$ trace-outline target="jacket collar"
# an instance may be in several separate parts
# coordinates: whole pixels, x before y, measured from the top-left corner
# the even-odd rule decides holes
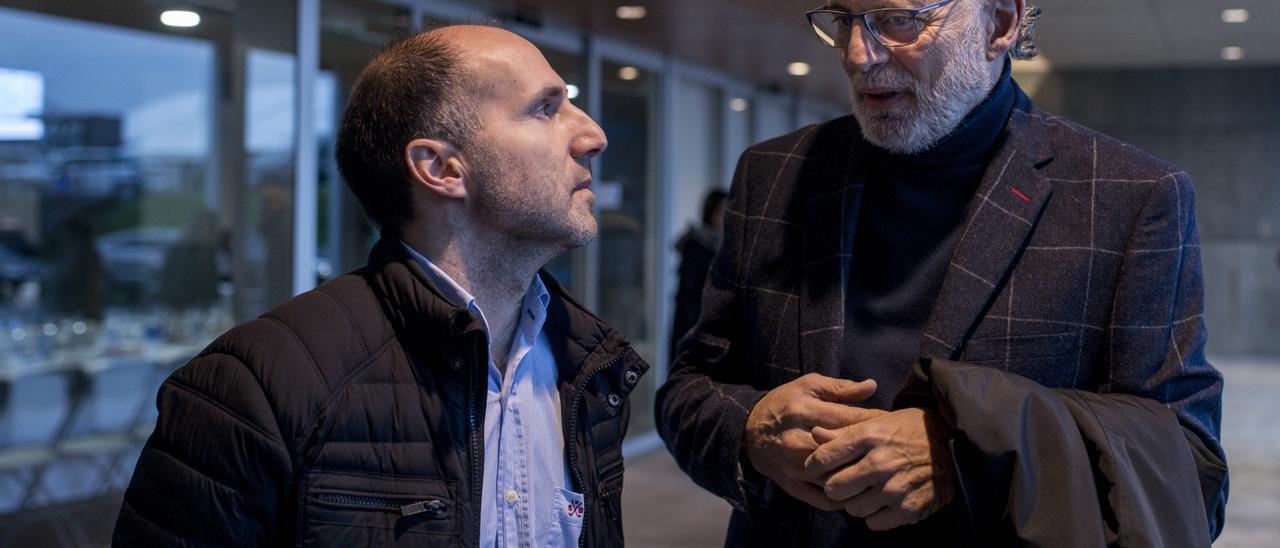
[[[636,386],[639,379],[648,369],[648,364],[636,354],[628,341],[617,331],[573,299],[568,292],[548,272],[540,271],[540,275],[551,297],[544,326],[560,371],[561,382],[577,385],[599,368],[605,383],[597,385],[595,392],[604,391],[603,396],[614,393],[624,400]]]
[[[1044,126],[1032,112],[1031,102],[1020,89],[1015,89],[1014,109],[1005,127],[1007,134],[988,165],[965,217],[963,232],[947,268],[943,284],[921,339],[921,355],[955,358],[1031,234],[1053,190],[1042,170],[1053,158]],[[800,306],[801,361],[803,370],[836,376],[840,371],[848,273],[855,260],[853,249],[862,195],[867,177],[866,164],[873,146],[862,139],[852,115],[818,127],[810,136],[812,144],[796,180],[803,198]]]
[[[483,323],[464,306],[456,306],[449,301],[442,290],[434,284],[418,262],[412,258],[396,238],[383,238],[377,242],[371,252],[365,272],[365,277],[378,296],[384,312],[405,345],[419,351],[430,347],[449,346],[449,341],[470,333],[483,333]]]
[[[1054,189],[1042,169],[1052,161],[1053,155],[1045,127],[1034,114],[1028,98],[1018,89],[1018,98],[1005,130],[1008,134],[988,167],[967,212],[963,231],[950,260],[941,289],[921,339],[921,355],[956,359],[980,318],[996,297],[1015,261],[1027,244]]]
[[[484,322],[464,306],[455,306],[395,237],[386,237],[376,242],[363,275],[377,295],[386,315],[405,347],[421,357],[451,348],[453,355],[467,355],[465,345],[476,335],[483,341]],[[620,393],[624,397],[635,384],[626,382],[628,370],[640,375],[649,367],[631,351],[630,346],[618,332],[576,302],[555,279],[544,271],[539,273],[550,297],[544,330],[552,347],[563,382],[574,382],[585,365],[592,365],[590,358],[621,355],[629,359],[618,360],[603,372]],[[448,367],[439,360],[424,360],[432,367]]]
[[[866,158],[871,152],[860,136],[858,126],[851,115],[818,127],[810,135],[812,142],[796,180],[802,196],[803,225],[801,230],[800,357],[802,370],[837,377],[840,369],[840,352],[845,314],[845,298],[859,208],[866,177]]]

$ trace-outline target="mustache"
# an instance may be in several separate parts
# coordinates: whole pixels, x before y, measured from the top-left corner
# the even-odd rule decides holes
[[[902,70],[886,65],[864,73],[857,73],[850,79],[855,89],[870,87],[901,88],[906,88],[919,92],[919,82],[909,74]]]

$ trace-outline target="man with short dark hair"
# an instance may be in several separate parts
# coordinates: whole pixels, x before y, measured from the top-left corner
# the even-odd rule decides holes
[[[707,284],[699,323],[685,340],[656,404],[658,430],[682,467],[696,482],[733,504],[728,546],[1207,546],[1222,528],[1227,477],[1219,436],[1222,378],[1206,360],[1202,280],[1191,184],[1185,173],[1134,148],[1035,108],[1011,79],[1009,57],[1034,53],[1028,30],[1038,12],[1019,0],[834,0],[807,15],[820,40],[837,49],[850,82],[853,115],[754,145],[740,158],[726,217],[725,236]]]
[[[540,267],[557,254],[590,241],[597,233],[589,161],[607,146],[603,131],[568,99],[564,83],[532,44],[500,28],[467,25],[446,27],[397,41],[375,56],[354,85],[338,136],[337,157],[342,174],[382,233],[366,268],[333,280],[223,335],[167,381],[158,396],[159,419],[128,488],[115,532],[115,545],[550,546],[621,546],[622,441],[629,417],[628,395],[647,367],[621,335],[572,300]]]

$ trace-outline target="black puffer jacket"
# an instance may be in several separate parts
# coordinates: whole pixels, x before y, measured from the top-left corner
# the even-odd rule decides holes
[[[114,546],[198,545],[477,546],[479,537],[487,349],[482,324],[474,315],[447,302],[397,241],[385,239],[375,247],[367,268],[333,280],[220,337],[164,384],[157,399],[160,413],[156,429],[144,448],[124,501],[114,535]],[[627,395],[648,367],[618,333],[574,302],[554,280],[542,274],[552,298],[544,328],[559,364],[565,448],[575,489],[586,496],[583,546],[622,546],[620,500],[623,476],[621,445],[629,415]]]

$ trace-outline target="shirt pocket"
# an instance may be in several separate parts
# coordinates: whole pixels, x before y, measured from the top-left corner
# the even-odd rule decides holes
[[[551,512],[551,520],[548,525],[545,545],[552,548],[569,548],[578,546],[585,513],[584,495],[557,487],[550,502],[554,505]]]
[[[460,545],[459,510],[457,506],[456,482],[427,477],[325,470],[314,470],[307,475],[303,498],[302,529],[299,535],[305,545],[330,546],[375,546],[416,545],[451,546]]]

